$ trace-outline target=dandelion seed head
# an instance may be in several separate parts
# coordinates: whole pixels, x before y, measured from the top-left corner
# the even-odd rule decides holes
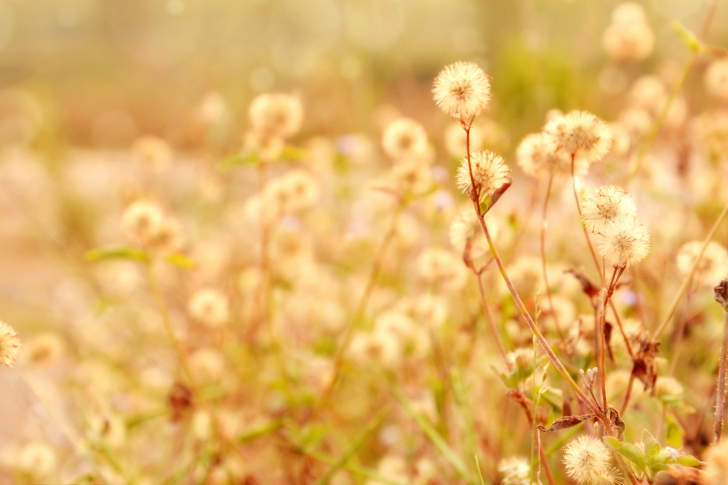
[[[417,195],[425,192],[432,187],[433,183],[432,177],[432,173],[429,166],[413,160],[406,160],[398,163],[391,170],[390,175],[395,187],[404,194]]]
[[[59,360],[63,356],[65,349],[63,341],[54,333],[47,332],[35,335],[29,339],[24,345],[23,356],[26,362],[32,365],[41,366],[51,365]]]
[[[709,94],[722,101],[728,101],[728,59],[722,58],[712,62],[706,71],[704,80],[706,89]]]
[[[447,66],[439,73],[434,82],[433,92],[435,101],[438,107],[451,117],[469,122],[473,117],[478,115],[487,105],[491,96],[490,79],[480,67],[470,62],[458,62]]]
[[[552,136],[557,146],[557,150],[563,150],[569,155],[581,156],[592,163],[602,160],[608,153],[614,140],[608,127],[604,122],[594,115],[585,111],[573,111],[564,116],[553,120],[545,126],[544,131]]]
[[[610,464],[610,453],[608,449],[601,441],[589,436],[580,436],[567,445],[564,452],[564,463],[566,466],[567,475],[575,480],[581,485],[611,485],[617,483],[617,477],[614,469]]]
[[[266,93],[257,96],[252,102],[249,109],[249,120],[252,130],[266,137],[274,137],[289,138],[294,135],[300,130],[303,119],[303,108],[299,98],[292,95],[280,93]]]
[[[460,290],[466,284],[467,273],[460,257],[449,251],[437,248],[428,248],[421,253],[417,260],[417,273],[424,283],[438,286],[452,291]]]
[[[17,333],[13,327],[4,322],[0,321],[0,363],[8,367],[13,367],[21,344]]]
[[[725,485],[725,479],[728,475],[728,440],[723,440],[718,444],[714,445],[707,451],[706,456],[705,476],[707,485]]]
[[[467,156],[463,158],[462,162],[457,174],[458,185],[466,196],[471,197],[473,181],[479,192],[480,200],[482,201],[499,189],[510,180],[510,169],[505,163],[502,157],[490,151],[479,151],[471,154],[470,165]],[[472,182],[471,179],[471,168],[472,170]]]
[[[563,150],[557,150],[557,145],[554,139],[549,135],[542,133],[527,135],[520,144],[517,150],[517,160],[519,165],[527,175],[539,178],[551,174],[563,174],[567,175],[571,173],[571,160],[569,155]],[[588,166],[579,160],[576,164],[575,169],[575,175],[584,174]]]
[[[42,442],[30,442],[21,448],[15,460],[15,466],[19,472],[26,476],[38,479],[47,477],[53,473],[56,469],[58,464],[58,457],[55,450],[50,446]]]
[[[620,223],[604,227],[600,233],[602,237],[598,247],[599,251],[609,265],[620,266],[628,267],[641,261],[645,258],[649,251],[649,247],[650,237],[644,225],[634,220],[624,220]]]
[[[121,224],[121,231],[126,237],[142,244],[144,244],[159,231],[164,219],[164,213],[159,205],[153,202],[141,200],[133,203],[126,208],[122,215]]]
[[[502,477],[502,485],[530,485],[531,469],[529,461],[523,457],[513,457],[501,459],[497,468]]]
[[[227,324],[229,317],[229,307],[227,298],[217,290],[206,288],[197,291],[193,294],[188,303],[188,311],[193,318],[208,327],[217,328]]]
[[[418,123],[408,118],[400,118],[388,124],[384,131],[382,138],[382,146],[386,154],[394,160],[400,160],[406,158],[414,158],[423,157],[428,152],[428,139],[424,128]]]
[[[582,209],[582,217],[587,230],[593,233],[598,233],[608,226],[620,223],[623,219],[631,217],[633,218],[636,214],[636,208],[634,202],[625,189],[615,186],[604,186],[596,189],[585,199]]]
[[[696,269],[696,280],[700,281],[704,284],[714,284],[728,276],[728,252],[723,246],[716,242],[710,241]],[[684,244],[679,251],[677,257],[677,266],[682,278],[686,278],[697,258],[703,245],[703,241],[693,241]]]

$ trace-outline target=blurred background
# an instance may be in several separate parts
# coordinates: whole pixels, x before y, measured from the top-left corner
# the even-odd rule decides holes
[[[0,1],[0,139],[5,144],[39,135],[69,144],[96,147],[127,147],[141,134],[156,134],[178,147],[198,145],[200,111],[225,110],[230,122],[220,137],[228,147],[239,143],[248,103],[258,93],[273,90],[293,91],[301,95],[305,105],[317,107],[306,112],[308,132],[335,134],[372,127],[374,109],[382,100],[413,116],[417,110],[436,111],[429,97],[432,79],[443,65],[458,60],[475,60],[494,78],[495,116],[506,125],[517,121],[525,133],[539,126],[547,109],[584,106],[607,118],[615,98],[637,74],[667,69],[687,56],[687,48],[669,25],[673,18],[697,32],[705,18],[708,2],[701,0],[658,0],[642,2],[655,35],[655,52],[644,60],[615,67],[600,46],[616,1],[503,0],[242,0],[50,0],[38,1],[4,0]],[[728,33],[728,9],[719,7],[711,26],[709,43],[724,44]]]

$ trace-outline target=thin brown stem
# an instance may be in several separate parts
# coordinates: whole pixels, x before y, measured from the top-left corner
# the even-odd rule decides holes
[[[726,371],[728,355],[728,312],[724,308],[723,334],[719,372],[716,396],[715,419],[714,429],[715,433],[715,441],[717,444],[720,440],[723,424],[723,419],[725,404],[725,391]]]
[[[687,294],[685,304],[682,313],[675,344],[670,371],[670,376],[674,376],[682,343],[686,329],[691,298],[695,290],[695,284]]]
[[[605,276],[587,230],[585,226],[582,222],[582,214],[581,207],[575,181],[575,154],[571,154],[571,174],[572,186],[580,222],[579,223],[583,230],[589,249],[598,272],[603,286],[606,286]]]
[[[541,458],[541,462],[542,466],[547,478],[549,485],[555,485],[554,478],[546,455],[544,450],[542,441],[539,439],[539,453]]]
[[[620,415],[624,415],[627,409],[630,399],[634,382],[634,377],[635,379],[634,373],[631,373],[630,376],[627,387],[625,397],[620,413]]]
[[[547,187],[542,210],[542,224],[540,236],[540,250],[541,254],[542,270],[547,297],[549,302],[550,312],[555,324],[559,337],[562,342],[564,341],[564,337],[557,314],[554,309],[553,301],[548,276],[545,251],[545,237],[547,226],[547,218],[548,206],[552,187],[553,175],[551,172],[548,179]]]
[[[507,358],[507,355],[496,325],[486,301],[484,289],[481,274],[476,273],[481,303],[485,315],[492,332],[500,353],[507,368],[510,371],[512,367]]]
[[[665,330],[671,321],[684,294],[689,286],[707,247],[715,234],[718,228],[728,214],[728,203],[709,232],[704,241],[702,247],[691,268],[676,295],[671,305],[665,318],[660,325],[655,331],[652,338],[657,341],[661,335]]]

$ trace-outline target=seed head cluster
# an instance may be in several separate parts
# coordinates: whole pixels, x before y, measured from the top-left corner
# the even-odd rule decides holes
[[[490,79],[480,67],[470,62],[458,62],[445,67],[436,77],[433,90],[435,103],[447,114],[453,118],[469,122],[487,106],[491,97]]]

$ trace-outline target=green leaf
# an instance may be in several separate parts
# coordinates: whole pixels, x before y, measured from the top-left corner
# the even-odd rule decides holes
[[[609,446],[616,450],[617,450],[623,447],[624,443],[620,442],[617,438],[611,436],[607,436],[605,437],[604,438],[604,442]]]
[[[623,446],[618,449],[615,449],[615,451],[626,458],[632,462],[637,466],[639,470],[646,472],[647,466],[644,454],[640,448],[635,445],[631,443],[623,443]]]
[[[702,463],[694,457],[690,455],[682,455],[677,458],[678,465],[679,464],[685,466],[696,467],[700,466]]]
[[[683,444],[683,438],[684,432],[682,428],[676,420],[669,412],[666,416],[666,441],[667,445],[672,447],[678,449],[682,448]]]
[[[671,23],[672,27],[683,40],[691,51],[696,52],[701,49],[702,45],[701,41],[697,37],[697,36],[677,20],[673,20]]]
[[[646,430],[644,430],[642,436],[642,442],[644,446],[645,452],[645,456],[648,462],[652,461],[657,454],[660,453],[661,449],[659,442]]]
[[[165,258],[166,262],[174,266],[185,269],[189,269],[194,268],[195,264],[190,258],[183,254],[171,254]]]
[[[108,260],[122,259],[138,261],[145,261],[148,259],[146,253],[142,250],[128,246],[117,246],[113,247],[109,247],[93,249],[85,253],[86,260],[94,262]]]
[[[261,161],[256,153],[248,152],[241,152],[229,155],[217,164],[217,168],[220,170],[228,170],[237,167],[247,165],[257,165]]]
[[[278,161],[297,161],[305,159],[307,152],[300,148],[292,146],[285,146],[278,155],[277,158]]]

